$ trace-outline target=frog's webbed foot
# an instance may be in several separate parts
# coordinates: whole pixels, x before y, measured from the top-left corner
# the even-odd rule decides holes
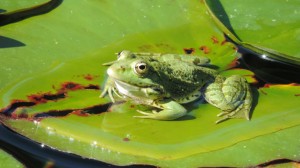
[[[102,93],[101,93],[99,97],[102,98],[106,95],[107,95],[108,93],[109,97],[113,103],[115,103],[115,99],[113,95],[113,93],[114,93],[119,96],[117,93],[117,92],[114,87],[108,86],[109,87],[105,87],[105,88]]]
[[[114,104],[115,102],[114,94],[121,98],[123,97],[118,93],[118,92],[115,87],[113,80],[112,81],[109,77],[106,83],[102,92],[99,97],[102,98],[106,95],[107,95],[108,93],[109,97]]]
[[[142,110],[137,110],[138,113],[143,114],[143,116],[133,116],[136,118],[150,118],[155,119],[155,116],[158,112],[154,110],[152,110],[152,113],[148,112],[140,111]]]
[[[236,110],[229,112],[223,111],[217,115],[217,117],[221,117],[220,119],[215,122],[217,124],[227,120],[231,118],[244,118],[248,120],[250,120],[249,115],[249,113],[248,115],[249,111],[244,109],[245,110],[243,110],[239,108],[236,109]],[[239,106],[240,107],[243,105]]]
[[[249,85],[246,80],[242,77],[237,75],[233,75],[224,81],[221,77],[216,79],[215,83],[210,84],[205,91],[205,99],[211,104],[222,110],[222,112],[217,115],[220,119],[215,122],[219,123],[231,118],[244,118],[248,120],[250,119],[249,115],[252,103],[252,99],[251,90]]]
[[[143,114],[143,116],[133,116],[136,118],[142,118],[160,120],[172,120],[176,119],[185,115],[187,111],[183,106],[178,103],[174,101],[170,101],[160,104],[162,106],[162,110],[158,112],[154,110],[153,109],[152,113],[148,112],[146,112],[138,110],[136,111],[139,112],[141,114]]]

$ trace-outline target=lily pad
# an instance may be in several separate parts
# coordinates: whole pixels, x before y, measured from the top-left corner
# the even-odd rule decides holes
[[[216,1],[205,1],[208,7],[210,12],[220,28],[231,38],[236,42],[244,46],[245,47],[255,51],[268,57],[298,65],[300,65],[300,52],[299,48],[300,38],[300,11],[299,9],[300,1],[279,1],[267,0],[263,1],[255,0],[245,2],[232,0],[218,0]]]
[[[24,135],[32,139],[62,150],[79,154],[84,157],[93,158],[118,165],[139,164],[150,164],[160,166],[182,167],[192,160],[189,166],[251,166],[277,159],[285,158],[290,159],[299,159],[300,154],[298,148],[292,144],[298,144],[298,138],[294,138],[299,130],[299,124],[300,118],[297,107],[299,86],[289,86],[279,85],[266,88],[260,90],[259,104],[256,107],[250,122],[242,120],[231,120],[218,125],[213,124],[218,110],[208,104],[193,104],[191,108],[192,109],[188,116],[178,121],[158,121],[132,118],[132,116],[137,114],[135,110],[143,107],[136,107],[129,103],[124,103],[113,105],[108,112],[96,114],[87,112],[76,113],[75,110],[64,116],[59,117],[27,118],[12,119],[2,118],[4,123]],[[284,97],[289,99],[289,103],[282,104],[274,109],[274,104],[280,104],[281,100],[277,97]],[[239,156],[242,151],[244,156]],[[139,152],[142,147],[143,153]],[[22,112],[26,111],[26,107]],[[262,153],[259,155],[254,153]]]
[[[232,69],[239,55],[235,46],[231,43],[226,41],[222,33],[215,25],[209,16],[203,3],[198,1],[145,1],[95,1],[65,0],[61,5],[46,14],[37,16],[18,22],[1,27],[4,36],[25,43],[24,47],[11,47],[0,50],[1,56],[10,64],[5,64],[0,68],[1,86],[0,94],[1,122],[17,132],[33,140],[52,147],[61,151],[70,152],[87,158],[91,158],[117,165],[145,164],[166,167],[233,166],[247,167],[256,165],[278,159],[285,158],[292,160],[299,160],[298,136],[300,120],[299,109],[299,85],[276,85],[267,86],[258,90],[253,87],[253,93],[255,100],[251,121],[241,120],[230,120],[218,125],[214,124],[219,110],[201,100],[187,105],[189,112],[187,116],[175,121],[160,121],[132,118],[137,114],[136,110],[147,107],[120,100],[113,105],[108,98],[99,99],[99,95],[106,77],[106,67],[100,65],[116,59],[115,52],[126,49],[138,52],[161,52],[208,56],[216,67],[225,76],[233,74],[246,75],[249,82],[254,83],[253,73],[247,70]]]
[[[24,166],[12,156],[9,154],[2,150],[0,150],[0,155],[1,165],[2,167],[11,168],[17,168],[19,167],[20,168]]]

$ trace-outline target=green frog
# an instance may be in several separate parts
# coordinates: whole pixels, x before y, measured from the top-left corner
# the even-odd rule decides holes
[[[244,77],[237,75],[233,75],[226,78],[220,75],[217,71],[210,67],[210,60],[206,57],[186,55],[174,54],[144,53],[135,53],[125,50],[118,54],[118,59],[112,62],[103,64],[110,67],[107,69],[108,78],[100,97],[104,97],[107,93],[112,101],[115,102],[114,95],[126,100],[132,100],[137,103],[147,105],[158,109],[151,112],[138,111],[141,115],[133,117],[160,120],[173,120],[181,117],[187,114],[187,109],[182,105],[196,100],[202,97],[210,104],[222,110],[217,116],[222,118],[216,121],[216,124],[231,118],[244,118],[248,120],[252,102],[251,88]]]

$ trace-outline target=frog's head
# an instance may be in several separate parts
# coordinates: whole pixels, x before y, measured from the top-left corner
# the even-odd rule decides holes
[[[119,53],[117,61],[111,63],[107,71],[109,77],[113,79],[117,88],[119,92],[125,95],[133,97],[138,97],[143,98],[147,97],[152,99],[160,97],[165,96],[165,92],[163,87],[159,84],[159,80],[158,76],[153,67],[153,63],[156,61],[150,57],[145,56],[141,56],[125,50]]]

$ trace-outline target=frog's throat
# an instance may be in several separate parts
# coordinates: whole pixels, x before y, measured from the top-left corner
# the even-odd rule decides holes
[[[140,87],[128,84],[128,83],[123,82],[119,80],[114,79],[115,84],[116,88],[120,94],[121,94],[134,99],[142,99],[140,98],[150,99],[152,98],[150,93],[149,92],[149,88],[151,87]]]
[[[124,95],[129,96],[131,95],[131,92],[141,92],[141,88],[133,85],[128,84],[124,82],[118,80],[114,80],[116,88],[117,88],[118,92]]]

